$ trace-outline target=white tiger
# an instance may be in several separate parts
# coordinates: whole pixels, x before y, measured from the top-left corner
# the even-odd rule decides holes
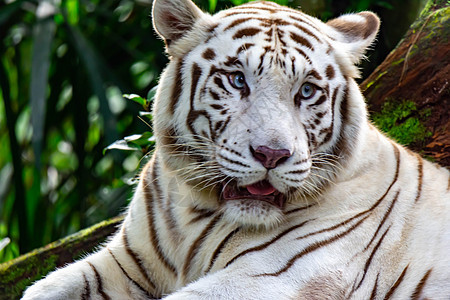
[[[152,158],[142,171],[139,184],[120,230],[102,249],[84,259],[52,273],[25,291],[24,299],[145,299],[165,297],[173,299],[450,299],[450,192],[449,171],[426,161],[387,138],[368,122],[364,100],[354,80],[358,75],[356,65],[375,38],[380,20],[371,12],[344,15],[326,23],[298,11],[267,2],[254,2],[219,12],[212,16],[204,13],[189,0],[155,0],[153,10],[154,27],[166,43],[170,61],[161,78],[154,108],[154,131],[158,144]]]

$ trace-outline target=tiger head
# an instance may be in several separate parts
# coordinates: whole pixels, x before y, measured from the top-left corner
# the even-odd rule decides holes
[[[161,78],[154,106],[154,130],[160,152],[167,168],[173,171],[194,189],[209,191],[208,205],[219,208],[228,220],[243,225],[272,227],[281,221],[287,206],[312,199],[331,183],[358,148],[361,126],[367,119],[364,101],[353,78],[358,76],[357,64],[374,40],[379,27],[379,18],[371,12],[344,15],[325,23],[304,13],[269,2],[254,2],[222,11],[212,16],[203,12],[189,0],[155,0],[153,8],[153,20],[156,31],[164,40],[170,61]]]

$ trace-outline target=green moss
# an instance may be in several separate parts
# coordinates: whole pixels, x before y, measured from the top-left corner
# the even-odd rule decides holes
[[[396,61],[392,63],[392,66],[395,66],[401,63],[406,59],[402,57],[403,58],[401,58]]]
[[[431,115],[431,110],[427,109],[420,111],[417,108],[414,102],[410,101],[392,101],[388,100],[383,105],[381,113],[374,114],[372,118],[374,122],[380,129],[388,134],[392,138],[401,144],[406,145],[422,141],[433,134],[429,131],[428,131],[421,121]]]
[[[366,85],[366,89],[367,89],[371,86],[376,82],[383,76],[388,72],[386,71],[385,71],[381,73],[376,77],[376,79],[370,82]]]
[[[43,277],[43,274],[46,274],[56,268],[56,263],[58,259],[58,255],[51,255],[43,260],[42,257],[34,256],[32,251],[29,256],[27,256],[27,264],[15,264],[11,265],[3,264],[0,273],[0,281],[2,285],[0,289],[0,299],[15,299],[20,298],[24,289],[33,282]]]
[[[439,10],[430,15],[430,17],[426,19],[427,24],[426,24],[428,35],[421,37],[423,43],[427,41],[436,37],[446,40],[448,39],[448,34],[449,30],[448,26],[450,15],[450,7],[446,7]]]
[[[448,6],[450,5],[450,1],[446,0],[429,0],[425,5],[420,14],[420,16],[421,18],[430,13],[431,10],[436,7],[443,7]]]
[[[84,230],[49,244],[46,246],[35,250],[10,261],[0,264],[0,300],[13,299],[19,299],[22,294],[23,290],[33,282],[41,278],[57,267],[65,263],[78,259],[82,255],[91,251],[93,247],[104,240],[109,233],[115,231],[116,226],[122,222],[124,216],[120,216],[109,220],[104,221]]]

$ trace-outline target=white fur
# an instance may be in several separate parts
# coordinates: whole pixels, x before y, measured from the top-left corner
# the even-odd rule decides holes
[[[211,16],[202,13],[188,0],[156,0],[154,6],[154,26],[166,41],[171,62],[161,77],[154,110],[157,147],[151,160],[142,171],[141,178],[121,229],[102,249],[86,258],[54,272],[28,289],[22,299],[75,299],[80,298],[102,299],[103,292],[113,299],[139,299],[168,297],[164,299],[353,299],[384,298],[390,293],[394,299],[407,299],[420,290],[419,298],[446,299],[450,293],[450,217],[449,171],[426,161],[387,138],[368,122],[364,100],[353,78],[357,76],[355,64],[361,59],[365,50],[374,40],[378,26],[377,18],[371,13],[344,16],[327,24],[309,16],[268,3],[253,3],[243,7],[248,12],[259,12],[261,17],[291,21],[292,14],[303,20],[302,26],[318,37],[320,42],[291,25],[271,26],[278,31],[269,42],[264,32],[238,39],[231,38],[239,29],[261,26],[256,17],[227,31],[226,27],[243,15],[226,16],[230,9]],[[277,189],[290,196],[283,210],[255,200],[239,200],[224,202],[220,198],[220,179],[225,185],[233,181],[243,187],[265,179]],[[261,145],[290,150],[292,156],[276,168],[267,170],[253,157],[249,148]],[[295,106],[293,99],[306,81],[322,87],[313,98]],[[244,73],[250,93],[245,97],[228,82],[227,71]],[[169,107],[179,61],[184,60],[181,79],[182,88],[175,107]],[[184,34],[167,25],[167,12],[194,28]],[[245,43],[255,44],[236,56],[244,66],[222,64]],[[227,127],[212,141],[215,130],[209,126],[230,117]],[[287,38],[292,31],[313,45],[314,50]],[[186,126],[192,108],[209,115],[195,115],[191,124],[195,134]],[[181,146],[190,146],[202,160],[195,161]],[[226,69],[225,73],[208,76],[211,65]],[[326,93],[326,87],[331,93],[321,105],[308,106]],[[226,114],[211,109],[211,105],[220,103],[228,110]],[[207,48],[214,50],[214,61],[204,59]],[[260,60],[265,47],[274,47],[264,60]],[[328,140],[319,132],[332,127]],[[214,79],[221,81],[228,93],[218,88]],[[286,54],[276,63],[285,42]],[[220,93],[220,100],[213,99],[209,91]],[[265,67],[260,77],[255,71],[260,65]],[[394,285],[404,272],[404,276],[394,292]],[[313,123],[318,113],[322,115],[319,124]],[[207,32],[216,24],[214,36]],[[196,80],[195,94],[189,90]],[[334,71],[333,76],[325,74],[331,67]],[[277,10],[271,14],[260,7]],[[175,139],[179,147],[169,144]],[[313,69],[321,78],[310,74]],[[347,26],[348,22],[362,26]],[[341,118],[341,106],[346,115]],[[311,135],[318,139],[314,145]]]

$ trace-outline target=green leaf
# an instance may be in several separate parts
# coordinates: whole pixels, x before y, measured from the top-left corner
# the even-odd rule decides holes
[[[12,157],[13,169],[14,167],[13,177],[14,193],[13,214],[12,218],[17,217],[17,230],[19,238],[18,239],[18,245],[21,251],[25,251],[29,250],[29,246],[28,242],[29,240],[28,223],[26,205],[26,197],[25,193],[26,189],[24,183],[22,173],[24,169],[21,155],[22,151],[17,140],[15,133],[15,125],[17,118],[13,110],[13,105],[11,96],[10,83],[7,71],[2,60],[0,60],[0,91],[2,94],[3,102],[5,109],[6,122],[9,135],[9,147],[8,151]]]
[[[38,170],[40,169],[41,161],[42,146],[44,134],[44,126],[45,120],[48,77],[49,69],[51,61],[51,48],[56,29],[56,25],[52,18],[46,18],[42,20],[38,20],[33,29],[33,48],[31,70],[30,96],[31,116],[31,121],[33,132],[32,140],[35,157],[35,165]]]
[[[153,101],[156,94],[157,88],[157,86],[155,86],[149,91],[147,95],[147,99],[135,94],[124,94],[123,97],[125,98],[133,101],[140,104],[147,112],[149,112],[151,108],[151,104]]]
[[[118,140],[110,145],[103,150],[104,155],[108,150],[115,149],[121,150],[130,151],[142,150],[154,144],[155,140],[153,133],[149,132],[145,132],[142,134],[136,134],[128,136],[121,140]]]
[[[242,4],[248,2],[247,0],[231,0],[231,1],[235,7],[236,6],[237,6]]]
[[[153,101],[155,97],[157,90],[158,86],[156,86],[151,89],[149,91],[147,95],[148,102],[149,101]]]
[[[67,0],[65,1],[66,5],[67,17],[69,23],[73,25],[73,24],[77,24],[79,19],[79,1],[77,0]]]
[[[4,249],[2,248],[4,248],[12,241],[7,237],[0,240],[0,251]]]
[[[209,3],[209,12],[212,13],[215,11],[217,4],[217,0],[210,0],[208,1]]]
[[[125,94],[122,96],[126,99],[131,100],[138,103],[144,107],[146,104],[147,100],[138,95],[134,94]]]
[[[124,140],[128,142],[128,143],[132,143],[142,147],[146,147],[154,143],[155,139],[152,132],[145,132],[142,134],[137,134],[130,136],[124,138]]]
[[[124,139],[122,140],[118,140],[113,143],[107,147],[103,150],[103,154],[104,154],[109,150],[115,149],[128,151],[132,151],[141,150],[139,149],[141,148],[136,145],[131,144],[131,145]]]
[[[158,87],[159,86],[155,86],[151,89],[150,89],[147,95],[147,101],[145,106],[144,107],[145,110],[149,112],[151,109],[151,105],[153,102],[155,98]]]
[[[109,107],[104,85],[104,81],[102,77],[100,63],[102,63],[102,58],[95,50],[89,41],[82,34],[78,27],[69,25],[68,27],[73,39],[74,44],[85,66],[94,92],[100,101],[100,113],[102,114],[105,125],[105,130],[106,142],[109,143],[117,139],[116,125],[116,121]]]
[[[153,119],[153,114],[150,112],[144,111],[140,111],[139,114],[139,116],[147,118],[150,121],[154,120]]]
[[[33,40],[31,69],[30,92],[31,122],[33,130],[32,141],[32,145],[35,156],[35,168],[29,173],[32,173],[32,185],[27,187],[27,199],[26,208],[28,224],[28,229],[30,238],[27,242],[29,246],[34,247],[39,246],[43,235],[39,225],[47,216],[47,210],[39,211],[38,207],[46,202],[45,198],[41,198],[41,166],[45,119],[47,103],[48,81],[49,70],[51,62],[51,56],[52,46],[56,30],[56,24],[53,17],[56,9],[52,1],[48,0],[41,0],[36,10],[36,15],[37,21],[34,25],[33,32]]]
[[[1,170],[0,168],[0,216],[4,215],[3,214],[3,211],[6,205],[5,201],[6,203],[7,196],[12,187],[13,173],[13,166],[11,162],[7,163]]]

